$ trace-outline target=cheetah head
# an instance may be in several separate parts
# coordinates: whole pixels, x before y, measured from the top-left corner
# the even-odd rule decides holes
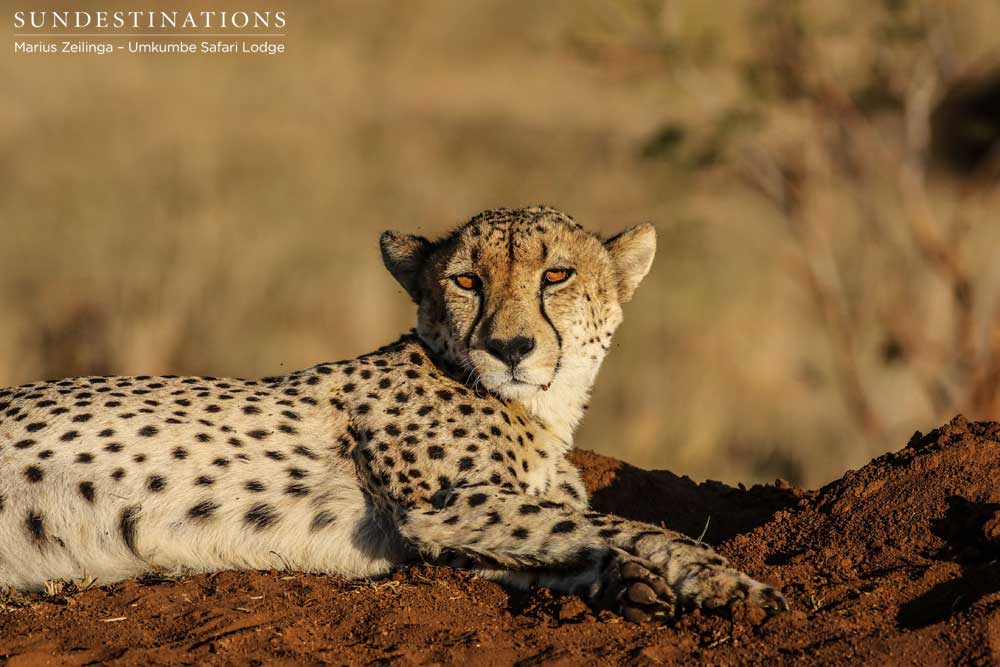
[[[616,327],[622,322],[621,304],[628,302],[650,267],[655,251],[655,230],[648,224],[633,227],[606,241],[586,231],[565,214],[545,206],[520,209],[501,209],[482,212],[451,234],[435,242],[418,236],[388,231],[381,236],[382,257],[388,269],[418,305],[418,336],[436,353],[458,368],[469,384],[480,386],[501,398],[520,401],[539,418],[573,432]]]

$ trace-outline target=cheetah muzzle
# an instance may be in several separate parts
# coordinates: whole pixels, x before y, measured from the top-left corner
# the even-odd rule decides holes
[[[372,578],[419,558],[465,567],[513,586],[542,586],[583,595],[595,606],[614,609],[637,621],[665,619],[690,606],[717,610],[746,599],[775,612],[787,608],[781,593],[733,569],[707,546],[666,529],[590,510],[581,477],[565,457],[625,304],[649,269],[655,252],[655,231],[648,225],[633,227],[605,242],[553,208],[487,210],[438,241],[390,231],[380,238],[384,264],[417,305],[416,330],[370,354],[277,377],[254,380],[175,376],[93,377],[34,383],[0,392],[0,586],[39,590],[49,581],[94,578],[105,584],[152,571],[171,575],[222,570],[282,568]]]

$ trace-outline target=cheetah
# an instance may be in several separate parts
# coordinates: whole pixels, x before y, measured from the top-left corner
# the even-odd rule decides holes
[[[591,510],[581,478],[566,456],[623,309],[651,266],[655,250],[655,228],[645,223],[604,241],[553,207],[486,210],[438,241],[388,230],[380,238],[383,263],[417,305],[417,326],[395,342],[360,357],[260,380],[176,376],[90,377],[34,383],[0,391],[0,587],[38,591],[50,580],[114,582],[152,572],[170,576],[226,570],[288,569],[360,578],[378,577],[417,559],[469,569],[514,587],[543,586],[584,597],[596,608],[614,609],[633,621],[666,619],[689,607],[724,608],[739,600],[750,600],[773,612],[788,608],[780,591],[740,573],[706,545],[666,529]]]

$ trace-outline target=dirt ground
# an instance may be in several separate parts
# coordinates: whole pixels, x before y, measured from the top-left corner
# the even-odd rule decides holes
[[[379,582],[348,582],[329,577],[282,573],[225,573],[176,581],[143,580],[56,596],[5,600],[0,616],[0,658],[6,665],[313,664],[613,665],[689,664],[906,665],[995,665],[1000,657],[1000,423],[969,423],[961,417],[926,435],[916,434],[905,448],[879,458],[817,491],[804,491],[782,483],[745,489],[709,482],[700,485],[667,472],[642,470],[586,451],[574,453],[599,509],[672,526],[716,544],[735,564],[759,578],[781,585],[794,610],[768,619],[758,608],[738,608],[731,619],[692,612],[665,626],[630,624],[607,612],[594,615],[579,599],[546,592],[512,593],[491,582],[441,569],[420,566]]]

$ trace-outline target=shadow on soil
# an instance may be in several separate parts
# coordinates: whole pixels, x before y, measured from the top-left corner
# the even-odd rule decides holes
[[[902,606],[897,616],[900,628],[912,630],[935,624],[967,609],[983,598],[1000,590],[1000,503],[975,502],[959,496],[947,497],[948,509],[944,517],[932,522],[932,532],[947,543],[935,554],[935,558],[959,563],[962,567],[961,577],[938,584],[923,595]]]
[[[574,461],[584,472],[584,478],[591,496],[591,505],[597,511],[611,513],[627,518],[665,526],[712,544],[721,543],[738,534],[747,532],[769,520],[775,512],[796,506],[807,493],[790,485],[756,485],[751,488],[729,486],[718,481],[707,481],[699,484],[687,477],[678,476],[668,471],[649,471],[583,450],[573,452]]]

